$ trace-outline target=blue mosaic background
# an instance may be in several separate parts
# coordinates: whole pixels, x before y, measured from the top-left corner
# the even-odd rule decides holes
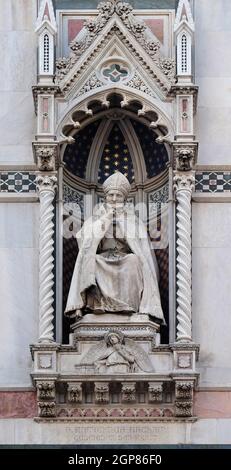
[[[168,161],[168,155],[165,146],[161,144],[156,143],[155,140],[158,136],[150,129],[141,123],[135,120],[131,120],[132,124],[134,128],[140,143],[143,153],[146,166],[147,178],[151,178],[163,172],[166,168],[166,164]]]
[[[100,123],[100,119],[87,126],[82,130],[77,133],[75,139],[75,143],[71,145],[67,145],[64,156],[64,160],[66,169],[73,174],[83,179],[85,178],[86,170],[87,163],[90,150],[96,133]]]
[[[99,168],[98,181],[101,185],[105,179],[117,170],[121,171],[128,178],[130,182],[134,182],[134,171],[132,159],[125,139],[118,125],[114,124],[105,146],[102,156]],[[166,169],[166,165],[168,161],[168,155],[164,144],[157,144],[154,140],[158,137],[154,132],[140,122],[134,120],[130,120],[133,126],[142,149],[146,166],[147,178],[151,178],[160,174]],[[87,126],[76,135],[75,144],[67,145],[64,156],[65,167],[70,173],[83,179],[85,178],[88,158],[93,141],[100,123],[99,120]]]
[[[124,137],[119,127],[115,124],[111,131],[105,146],[101,160],[99,169],[98,182],[102,184],[107,178],[117,170],[124,174],[132,184],[134,180],[134,170],[132,161],[130,153]]]

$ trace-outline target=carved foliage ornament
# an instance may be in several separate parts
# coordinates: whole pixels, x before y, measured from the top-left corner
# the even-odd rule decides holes
[[[176,416],[181,417],[189,417],[193,415],[193,393],[194,385],[193,381],[177,381],[176,384],[175,391],[176,395],[175,408],[175,412]]]
[[[98,382],[100,383],[95,383],[95,402],[98,403],[108,403],[109,401],[109,383],[105,382]]]
[[[54,417],[56,413],[55,394],[55,383],[53,382],[37,382],[37,390],[38,408],[38,412],[40,417]]]
[[[39,416],[41,417],[48,418],[55,417],[56,415],[56,403],[54,402],[39,402],[38,404]]]
[[[81,403],[82,401],[82,384],[80,383],[78,384],[68,384],[68,401],[71,403]]]
[[[174,188],[176,192],[179,191],[183,190],[192,192],[194,190],[195,182],[195,177],[193,172],[190,174],[175,174],[174,179]]]
[[[130,32],[134,35],[136,39],[141,45],[168,79],[172,82],[175,80],[175,61],[169,58],[163,58],[160,54],[160,42],[150,40],[147,31],[147,27],[144,22],[137,19],[133,12],[133,8],[129,3],[115,0],[108,1],[100,2],[98,6],[99,13],[96,19],[92,20],[93,19],[86,20],[84,24],[85,28],[85,33],[80,40],[76,39],[71,42],[70,47],[72,52],[69,58],[61,58],[56,61],[57,74],[56,72],[58,81],[62,79],[69,71],[77,61],[80,56],[87,50],[94,40],[104,27],[113,14],[117,14]]]
[[[175,405],[175,413],[177,417],[192,417],[193,415],[193,402],[189,401],[190,402],[185,402],[181,401],[183,402],[176,402]]]
[[[163,399],[163,384],[153,383],[150,382],[148,388],[149,403],[150,402],[161,402]]]
[[[123,383],[122,384],[122,402],[126,403],[127,402],[135,402],[136,400],[136,384],[133,382],[125,382]]]
[[[57,186],[57,178],[54,176],[43,175],[39,175],[36,179],[37,188],[39,192],[46,190],[54,192],[56,190]]]
[[[194,385],[193,382],[189,382],[185,381],[186,382],[177,382],[176,385],[176,399],[178,399],[191,400],[193,397],[193,389]]]
[[[55,398],[55,384],[52,382],[42,382],[37,385],[37,389],[38,399],[42,400],[53,399]]]

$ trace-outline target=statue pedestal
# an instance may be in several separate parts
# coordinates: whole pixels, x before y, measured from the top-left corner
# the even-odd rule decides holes
[[[198,378],[195,368],[197,345],[190,343],[167,345],[159,345],[159,325],[150,319],[148,315],[106,314],[87,314],[72,326],[71,343],[67,345],[49,344],[36,344],[31,347],[34,363],[34,369],[32,376],[37,389],[38,415],[41,420],[58,420],[86,422],[99,421],[125,423],[129,420],[145,422],[192,419],[193,415],[193,394]]]
[[[160,344],[159,324],[151,320],[148,315],[136,314],[86,314],[72,326],[71,343],[72,344],[78,347],[78,344],[86,341],[94,343],[103,339],[105,335],[111,331],[119,332],[123,334],[125,338],[129,338],[135,341],[144,341],[149,343],[149,350],[152,349]]]

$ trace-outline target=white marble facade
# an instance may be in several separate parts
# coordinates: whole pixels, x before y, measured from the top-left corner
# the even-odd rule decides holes
[[[0,300],[1,327],[0,332],[0,354],[2,363],[0,377],[0,391],[34,390],[30,375],[32,364],[29,346],[38,340],[38,273],[39,260],[38,245],[39,207],[38,199],[35,194],[29,200],[28,195],[13,195],[10,201],[4,193],[0,194]],[[231,321],[231,291],[230,287],[231,269],[231,212],[230,193],[226,192],[221,203],[215,195],[207,194],[206,200],[198,196],[193,203],[192,224],[193,231],[192,244],[193,341],[200,344],[200,357],[197,368],[200,373],[200,387],[207,390],[231,391],[230,343]],[[36,119],[31,88],[36,82],[36,37],[34,32],[37,12],[37,0],[0,0],[0,140],[0,171],[36,169],[31,144],[34,139]],[[213,6],[211,10],[211,0],[194,0],[195,34],[195,83],[200,87],[196,120],[196,138],[200,142],[197,165],[222,167],[231,172],[231,134],[230,130],[231,114],[231,13],[230,0],[212,0]],[[150,423],[144,427],[140,422],[133,433],[127,424],[117,424],[116,431],[110,424],[77,425],[36,423],[31,419],[12,419],[0,420],[0,444],[52,444],[99,443],[98,435],[103,436],[100,443],[144,443],[173,444],[177,443],[204,444],[231,444],[231,417],[218,418],[222,401],[217,405],[218,413],[216,418],[203,415],[195,423]],[[90,426],[92,430],[90,437],[86,437]]]
[[[197,138],[200,143],[198,158],[198,163],[202,165],[230,165],[230,155],[231,135],[230,130],[231,108],[230,78],[231,74],[231,52],[228,46],[231,40],[231,12],[229,0],[213,0],[211,6],[211,0],[195,0],[195,19],[196,23],[195,38],[195,82],[201,88],[198,97],[198,107],[196,120],[197,132]]]

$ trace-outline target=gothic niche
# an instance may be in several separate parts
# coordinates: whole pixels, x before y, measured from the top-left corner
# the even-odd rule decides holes
[[[73,132],[74,143],[66,145],[63,156],[64,166],[63,189],[64,211],[63,266],[63,312],[65,311],[78,252],[76,234],[80,229],[87,217],[92,215],[93,206],[103,202],[104,198],[103,185],[108,178],[116,172],[122,173],[127,179],[131,186],[126,203],[130,207],[134,206],[136,214],[141,217],[147,229],[151,243],[152,253],[155,253],[157,264],[157,273],[161,307],[165,320],[157,322],[158,326],[155,333],[160,330],[161,343],[167,344],[169,340],[169,251],[168,228],[168,212],[167,208],[169,196],[168,173],[168,154],[165,144],[155,142],[158,136],[150,126],[150,122],[142,118],[137,118],[137,111],[140,103],[132,102],[127,110],[122,110],[117,107],[121,98],[115,95],[110,97],[112,108],[102,112],[98,103],[94,102],[90,105],[94,110],[93,117],[87,120],[76,133]],[[70,330],[75,332],[78,322],[70,312],[64,316],[64,343],[68,343]],[[123,346],[125,350],[126,337]],[[85,314],[81,320],[85,321]],[[152,115],[149,120],[154,120]],[[87,364],[89,370],[90,364]]]

